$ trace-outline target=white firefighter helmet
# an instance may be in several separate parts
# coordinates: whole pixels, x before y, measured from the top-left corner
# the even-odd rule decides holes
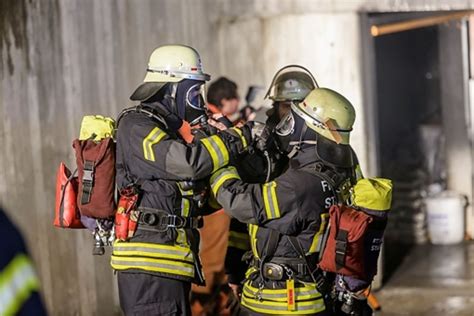
[[[209,81],[211,75],[204,73],[199,53],[193,47],[182,45],[165,45],[155,49],[150,56],[146,74],[142,84],[136,89],[130,98],[131,100],[142,101],[147,99],[152,96],[167,83],[176,83],[185,79],[189,79],[201,81]]]
[[[316,88],[310,92],[303,102],[293,102],[291,108],[296,114],[305,120],[307,126],[324,137],[338,144],[349,144],[350,133],[352,130],[356,115],[355,110],[351,103],[343,96],[335,91],[327,88]]]

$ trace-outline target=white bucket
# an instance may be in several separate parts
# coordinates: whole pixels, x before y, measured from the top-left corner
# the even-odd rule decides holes
[[[446,191],[434,197],[429,197],[425,199],[426,208],[427,214],[428,230],[430,237],[432,243],[440,245],[445,244],[454,244],[462,242],[464,238],[464,217],[466,202],[465,197],[455,192]]]

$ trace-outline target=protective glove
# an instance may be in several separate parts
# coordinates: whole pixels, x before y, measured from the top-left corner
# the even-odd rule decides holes
[[[269,144],[271,140],[271,131],[269,127],[265,124],[260,122],[255,122],[255,123],[252,129],[252,136],[255,148],[264,153],[267,149],[268,151]]]
[[[220,132],[219,134],[226,142],[232,154],[237,155],[241,154],[249,150],[253,140],[252,137],[252,132],[253,122],[248,122],[240,127],[235,127],[229,128]]]

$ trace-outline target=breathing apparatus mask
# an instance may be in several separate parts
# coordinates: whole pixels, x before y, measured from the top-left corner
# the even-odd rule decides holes
[[[275,144],[279,152],[284,155],[287,155],[290,159],[296,155],[299,150],[314,147],[316,159],[334,167],[348,168],[354,165],[353,152],[350,145],[338,144],[326,138],[307,127],[305,120],[291,110],[288,114],[284,116],[274,129],[275,140]]]
[[[309,145],[316,145],[316,133],[311,130],[308,130],[304,120],[293,112],[291,109],[280,121],[276,126],[274,130],[276,147],[281,154],[286,155],[291,159],[296,154],[298,150]]]
[[[204,81],[186,79],[176,83],[168,83],[158,94],[159,101],[172,113],[176,115],[179,119],[187,121],[192,126],[207,123],[206,104],[204,97],[205,95],[205,86]]]

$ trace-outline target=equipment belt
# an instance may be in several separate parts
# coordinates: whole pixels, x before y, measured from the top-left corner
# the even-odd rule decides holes
[[[303,259],[297,258],[292,258],[274,257],[268,262],[263,263],[263,268],[262,272],[265,279],[277,281],[283,280],[287,280],[289,277],[287,272],[289,268],[294,274],[293,276],[297,279],[310,281],[312,280],[309,274],[310,272],[307,268],[305,263]],[[253,258],[251,265],[259,269],[261,263],[260,260]],[[281,274],[281,278],[276,277]],[[280,273],[281,269],[284,273]]]
[[[195,229],[203,227],[203,221],[201,217],[186,217],[179,215],[175,215],[169,214],[162,210],[141,207],[137,209],[140,213],[138,219],[138,229],[149,230],[165,230],[169,228],[174,228]]]

